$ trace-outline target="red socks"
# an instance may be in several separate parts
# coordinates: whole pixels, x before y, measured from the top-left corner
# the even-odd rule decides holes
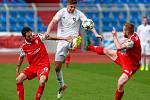
[[[46,85],[42,86],[39,86],[36,94],[35,100],[40,100],[40,98],[43,93],[45,86]]]
[[[119,92],[117,88],[115,96],[115,100],[121,100],[122,97],[124,93],[124,90],[123,92]]]
[[[23,83],[18,83],[17,86],[17,91],[19,98],[19,100],[24,100],[24,88]]]
[[[100,46],[89,45],[88,48],[88,50],[95,52],[101,55],[104,55],[104,47]]]

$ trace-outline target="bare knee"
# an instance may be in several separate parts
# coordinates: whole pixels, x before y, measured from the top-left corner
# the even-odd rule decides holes
[[[125,81],[121,79],[119,79],[118,82],[117,88],[120,92],[124,91],[124,86],[126,82],[127,81]]]
[[[122,90],[122,89],[124,85],[124,83],[122,81],[118,80],[118,86],[117,84],[118,90]]]
[[[19,83],[21,83],[27,78],[25,74],[21,73],[18,77],[17,75],[16,81],[17,85]]]
[[[39,83],[40,86],[44,86],[47,80],[46,76],[42,75],[40,78]]]
[[[55,62],[55,71],[58,72],[61,70],[62,62]]]

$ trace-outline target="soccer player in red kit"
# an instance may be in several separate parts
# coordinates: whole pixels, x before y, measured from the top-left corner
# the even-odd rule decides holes
[[[69,42],[69,36],[65,38],[66,37],[53,37],[46,34],[33,34],[31,29],[28,27],[24,27],[21,32],[23,37],[25,38],[25,41],[22,46],[21,52],[20,54],[18,63],[16,69],[16,74],[17,78],[16,79],[17,91],[19,98],[19,100],[24,100],[24,88],[23,81],[27,79],[30,80],[36,77],[38,77],[39,82],[39,86],[37,91],[36,93],[35,100],[40,100],[40,98],[44,90],[45,84],[48,79],[48,75],[50,70],[50,63],[47,51],[46,50],[45,46],[43,42],[45,40],[68,40]],[[20,74],[20,68],[25,56],[27,57],[29,64],[28,68],[27,66]]]
[[[116,46],[117,50],[107,49],[101,46],[94,46],[90,44],[90,41],[86,41],[89,42],[86,48],[91,51],[95,52],[101,55],[105,54],[106,55],[110,58],[116,63],[121,66],[122,70],[122,74],[119,79],[118,82],[115,96],[115,100],[121,100],[122,97],[124,93],[124,86],[131,77],[140,67],[140,62],[139,64],[141,57],[141,49],[140,40],[136,33],[134,33],[134,25],[130,23],[125,23],[123,27],[123,33],[125,38],[127,38],[127,39],[124,43],[120,43],[118,39],[116,30],[115,27],[112,31],[112,34],[115,46]],[[122,52],[122,50],[125,50],[125,52]]]

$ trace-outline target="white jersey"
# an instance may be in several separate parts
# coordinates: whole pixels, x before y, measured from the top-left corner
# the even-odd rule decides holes
[[[142,25],[139,26],[137,30],[137,33],[141,41],[141,43],[143,43],[149,41],[150,41],[150,25],[146,25],[146,26],[142,24]]]
[[[80,11],[76,9],[75,10],[73,14],[68,12],[67,9],[68,8],[61,8],[63,9],[59,10],[53,18],[54,19],[58,21],[57,36],[69,36],[67,35],[77,36],[79,33],[80,24],[80,20],[83,21],[87,19],[87,17]]]

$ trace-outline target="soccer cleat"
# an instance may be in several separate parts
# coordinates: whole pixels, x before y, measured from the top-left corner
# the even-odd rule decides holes
[[[58,99],[62,98],[63,95],[65,90],[66,90],[67,86],[66,83],[63,87],[59,88],[57,96]]]
[[[77,48],[81,43],[82,38],[80,37],[82,36],[76,36],[78,37],[74,38],[71,44],[71,49],[73,50]]]
[[[149,68],[147,67],[146,66],[145,71],[149,71]]]
[[[140,69],[142,71],[144,71],[144,66],[141,66]]]
[[[86,36],[85,39],[85,50],[88,50],[88,46],[91,44],[90,40],[88,36]]]

